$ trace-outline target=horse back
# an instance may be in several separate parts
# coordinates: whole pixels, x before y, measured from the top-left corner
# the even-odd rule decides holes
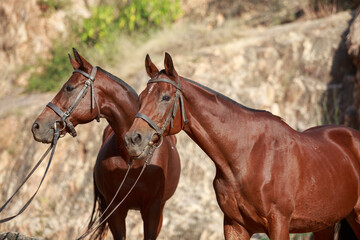
[[[298,174],[297,178],[294,182],[296,185],[296,192],[294,200],[295,208],[292,215],[291,230],[296,231],[305,230],[301,227],[308,225],[307,219],[312,219],[314,230],[323,228],[325,223],[335,219],[339,220],[350,213],[355,205],[359,201],[360,185],[360,133],[353,129],[340,126],[327,126],[325,127],[316,127],[308,130],[301,134],[298,141],[297,164]]]

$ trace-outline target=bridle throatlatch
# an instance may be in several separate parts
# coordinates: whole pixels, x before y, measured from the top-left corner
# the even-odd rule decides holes
[[[64,113],[61,109],[51,102],[50,102],[46,105],[51,109],[61,118],[58,122],[63,124],[63,128],[68,127],[70,132],[69,132],[71,136],[76,137],[77,135],[76,131],[73,125],[69,119],[68,118],[83,98],[84,98],[88,91],[89,86],[90,86],[91,92],[91,112],[95,107],[96,104],[97,112],[97,117],[96,119],[99,123],[100,119],[100,110],[95,94],[94,86],[95,76],[97,71],[97,67],[93,67],[91,71],[90,75],[82,70],[76,69],[72,72],[75,73],[79,73],[88,78],[86,82],[85,81],[84,86],[79,93],[74,101]]]
[[[182,93],[182,89],[180,85],[180,77],[178,77],[177,82],[177,83],[171,80],[163,78],[155,79],[150,79],[147,84],[153,83],[164,82],[170,84],[176,88],[176,91],[174,101],[172,106],[161,128],[151,119],[146,115],[140,112],[136,114],[135,118],[140,118],[147,122],[156,132],[159,135],[160,141],[157,142],[161,142],[156,146],[160,146],[162,142],[163,134],[166,129],[169,125],[169,123],[172,129],[173,125],[173,121],[175,117],[179,107],[180,102],[182,118],[185,125],[189,122],[188,121],[186,117],[184,106],[184,103]]]

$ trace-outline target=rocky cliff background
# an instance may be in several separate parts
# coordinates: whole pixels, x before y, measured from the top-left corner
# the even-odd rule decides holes
[[[237,1],[191,1],[183,0],[185,16],[174,25],[153,34],[137,48],[130,44],[118,48],[125,49],[114,64],[102,67],[123,79],[139,91],[144,88],[147,80],[143,65],[145,56],[148,52],[157,66],[162,67],[165,50],[171,54],[178,73],[220,92],[249,107],[267,110],[282,117],[289,125],[300,131],[312,126],[328,123],[344,123],[347,116],[354,120],[355,115],[348,114],[352,105],[356,109],[357,68],[355,59],[359,52],[354,43],[357,35],[348,35],[357,12],[349,10],[327,15],[323,18],[301,17],[306,10],[300,1],[288,1],[287,8],[273,16],[273,5],[265,4],[258,6],[252,3],[236,4]],[[98,1],[69,1],[71,7],[62,11],[46,12],[37,0],[4,0],[0,4],[0,110],[0,204],[4,203],[43,153],[48,146],[34,141],[30,130],[33,121],[56,93],[23,93],[31,72],[38,71],[36,63],[39,56],[47,56],[51,47],[51,39],[67,34],[65,20],[68,15],[86,16],[90,14],[89,7]],[[0,225],[0,232],[19,232],[26,235],[46,239],[73,239],[85,230],[93,205],[92,169],[100,146],[102,132],[107,123],[103,119],[100,124],[94,122],[77,127],[78,137],[67,136],[60,140],[52,165],[43,186],[28,210],[14,220]],[[222,214],[216,202],[212,182],[216,170],[210,159],[184,134],[179,133],[178,138],[178,148],[182,163],[181,179],[175,195],[168,201],[165,209],[163,227],[158,239],[223,239]],[[0,217],[15,214],[35,190],[46,166],[42,166]],[[127,225],[128,239],[142,239],[142,223],[140,215],[134,211],[128,215]],[[80,51],[93,65],[98,65],[96,55],[90,52]],[[266,24],[275,19],[279,24]],[[358,27],[354,25],[354,33]]]

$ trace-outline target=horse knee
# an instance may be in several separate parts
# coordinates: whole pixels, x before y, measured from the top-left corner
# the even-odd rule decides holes
[[[250,235],[248,231],[242,226],[236,222],[225,217],[224,220],[224,231],[225,239],[228,240],[235,240],[239,239],[246,240],[250,240]]]

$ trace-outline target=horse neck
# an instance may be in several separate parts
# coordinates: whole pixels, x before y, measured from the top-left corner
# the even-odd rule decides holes
[[[113,79],[104,73],[99,86],[100,91],[99,96],[100,113],[106,118],[109,124],[114,131],[117,139],[120,144],[124,143],[124,137],[131,125],[139,108],[138,97],[135,91],[129,87]]]
[[[218,172],[226,176],[226,171],[231,171],[231,168],[239,164],[239,161],[244,161],[241,156],[246,155],[246,151],[252,150],[247,146],[251,146],[257,137],[256,134],[261,135],[263,131],[259,131],[259,120],[264,120],[268,115],[271,121],[273,115],[267,112],[248,109],[217,93],[189,81],[182,81],[181,85],[184,99],[185,111],[190,123],[184,127],[184,131],[203,149],[215,164]]]

